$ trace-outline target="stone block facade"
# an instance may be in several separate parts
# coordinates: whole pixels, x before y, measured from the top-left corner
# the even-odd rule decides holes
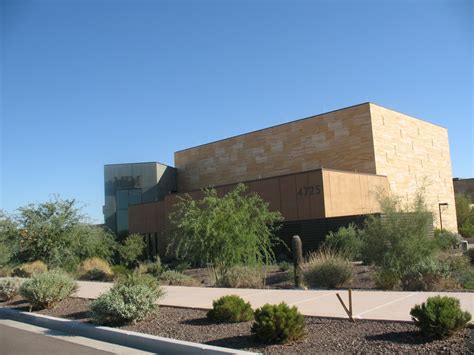
[[[359,105],[299,120],[176,152],[175,157],[175,165],[178,170],[178,191],[190,191],[210,186],[216,186],[324,168],[363,173],[387,175],[391,191],[408,201],[413,197],[417,189],[424,187],[428,203],[433,212],[435,224],[439,225],[438,203],[449,203],[442,210],[443,227],[452,230],[457,228],[448,137],[446,129],[418,119],[399,113],[371,103],[365,103]]]
[[[374,104],[370,104],[371,119],[374,143],[376,174],[387,175],[391,191],[401,197],[408,204],[418,189],[423,189],[429,207],[433,213],[435,226],[440,227],[439,203],[448,203],[448,206],[442,206],[441,211],[443,227],[449,230],[456,231],[457,227],[451,164],[447,129]]]

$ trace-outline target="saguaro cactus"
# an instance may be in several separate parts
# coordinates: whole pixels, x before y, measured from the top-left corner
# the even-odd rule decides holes
[[[300,238],[298,235],[294,235],[292,239],[293,258],[294,266],[294,273],[295,287],[299,288],[302,287],[303,282],[303,278],[302,267],[303,262],[302,243]]]

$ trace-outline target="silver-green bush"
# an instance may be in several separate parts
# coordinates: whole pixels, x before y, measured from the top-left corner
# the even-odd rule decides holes
[[[322,250],[316,253],[315,253],[310,256],[304,268],[304,278],[307,284],[313,288],[337,288],[341,286],[351,278],[352,274],[352,263],[342,256],[330,250]]]
[[[265,278],[264,273],[262,269],[258,267],[232,267],[226,274],[216,281],[216,285],[221,287],[238,288],[263,288]]]
[[[181,286],[197,286],[198,282],[190,276],[177,271],[171,270],[167,270],[160,275],[159,280],[162,284],[166,285]]]
[[[18,294],[20,284],[20,280],[15,278],[6,278],[0,280],[0,301],[8,301],[10,300]]]
[[[51,271],[40,274],[36,274],[30,279],[23,283],[20,288],[20,294],[30,303],[32,307],[47,308],[51,308],[74,293],[77,288],[77,284],[70,276],[63,272],[59,271]]]
[[[95,321],[100,324],[123,324],[131,322],[135,322],[144,319],[157,309],[157,302],[162,293],[157,291],[143,283],[128,284],[126,283],[118,283],[108,292],[102,295],[90,304],[90,314]]]

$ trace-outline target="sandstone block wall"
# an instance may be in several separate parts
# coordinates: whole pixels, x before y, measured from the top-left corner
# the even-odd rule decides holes
[[[175,152],[175,165],[178,170],[178,191],[189,191],[211,185],[215,186],[287,174],[296,173],[322,168],[328,168],[369,173],[375,173],[375,166],[369,104],[363,104],[269,128],[181,151]]]
[[[435,226],[439,227],[439,213],[438,204],[447,202],[449,207],[442,207],[443,228],[456,231],[457,226],[452,178],[452,172],[447,129],[371,103],[370,108],[374,141],[376,173],[380,175],[387,175],[391,191],[403,198],[406,202],[410,201],[418,189],[424,187],[428,204],[433,213]]]

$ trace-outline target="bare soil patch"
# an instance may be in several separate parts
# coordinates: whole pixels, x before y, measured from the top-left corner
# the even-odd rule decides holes
[[[469,330],[463,331],[446,340],[432,340],[422,337],[413,324],[399,322],[377,321],[367,321],[363,320],[352,323],[346,320],[306,317],[307,336],[298,342],[282,345],[264,345],[255,340],[250,331],[252,322],[233,324],[215,324],[208,321],[206,317],[206,311],[163,306],[159,308],[158,314],[135,324],[126,325],[120,328],[165,337],[239,349],[272,354],[295,353],[309,354],[331,352],[366,353],[446,353],[469,354],[469,350],[466,345],[466,341],[469,337]],[[88,306],[91,301],[77,298],[70,298],[60,303],[53,310],[42,310],[37,313],[89,322],[88,313]],[[1,305],[23,310],[28,310],[28,305],[20,299],[16,299],[10,302]]]

